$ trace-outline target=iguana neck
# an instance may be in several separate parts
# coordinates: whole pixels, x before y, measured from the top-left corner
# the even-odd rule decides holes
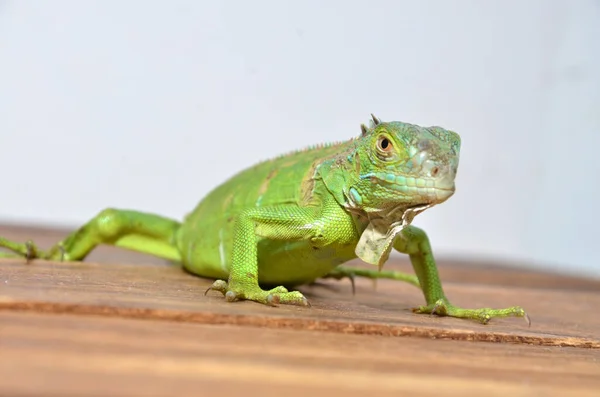
[[[322,160],[320,165],[317,168],[315,177],[322,180],[329,193],[333,196],[340,206],[348,210],[355,212],[360,212],[354,197],[353,198],[351,190],[360,180],[360,163],[356,157],[356,151],[349,142],[347,150],[343,150],[328,158]]]
[[[415,216],[432,205],[411,206],[406,203],[398,203],[380,208],[371,208],[363,204],[359,193],[364,187],[359,185],[365,181],[360,178],[360,161],[355,150],[349,150],[326,159],[318,166],[316,177],[321,179],[326,188],[338,203],[350,213],[354,220],[358,231],[361,236],[355,250],[358,257],[368,263],[375,264],[381,267],[388,257],[395,238],[406,226],[410,225]]]

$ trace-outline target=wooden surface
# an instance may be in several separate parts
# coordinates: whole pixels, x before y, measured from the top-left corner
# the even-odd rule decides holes
[[[369,280],[359,280],[354,297],[348,281],[329,281],[301,288],[313,306],[309,308],[281,306],[273,308],[249,302],[225,303],[220,293],[203,294],[210,282],[145,256],[103,246],[84,263],[66,264],[38,261],[28,265],[16,260],[0,260],[0,395],[54,396],[137,395],[307,395],[361,395],[371,392],[381,395],[466,395],[533,396],[600,395],[600,281],[533,272],[476,263],[464,264],[440,260],[440,271],[449,298],[458,305],[469,307],[523,305],[532,318],[531,328],[521,319],[497,319],[487,325],[456,319],[411,314],[410,307],[423,303],[421,291],[405,283],[380,280],[375,288]],[[0,229],[0,236],[22,240],[33,238],[45,248],[63,236],[65,232],[10,227]],[[407,262],[399,261],[388,267],[409,270]]]

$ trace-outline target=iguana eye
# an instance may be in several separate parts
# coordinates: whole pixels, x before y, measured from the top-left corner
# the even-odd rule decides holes
[[[378,149],[385,153],[389,153],[393,150],[393,146],[391,142],[387,137],[383,136],[378,139],[377,144]]]

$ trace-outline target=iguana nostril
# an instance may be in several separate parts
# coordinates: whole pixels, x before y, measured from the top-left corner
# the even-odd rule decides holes
[[[426,151],[430,149],[432,145],[431,146],[431,142],[427,139],[422,139],[424,140],[420,140],[417,144],[418,149],[421,151]]]
[[[438,174],[440,170],[438,166],[436,166],[432,168],[430,172],[431,177],[436,177]]]

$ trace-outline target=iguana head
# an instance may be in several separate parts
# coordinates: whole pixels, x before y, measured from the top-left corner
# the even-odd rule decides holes
[[[382,122],[373,115],[370,127],[361,124],[362,136],[355,141],[355,149],[348,159],[353,166],[351,182],[347,180],[345,196],[351,206],[372,213],[385,213],[398,209],[402,210],[422,206],[442,203],[454,194],[461,140],[457,133],[438,127],[424,127],[401,122]]]

